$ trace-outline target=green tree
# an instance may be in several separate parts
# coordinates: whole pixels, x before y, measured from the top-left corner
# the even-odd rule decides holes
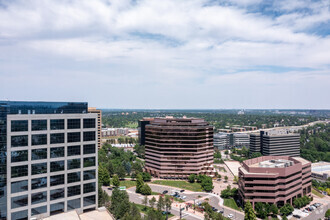
[[[227,183],[228,180],[228,176],[225,176],[224,178]]]
[[[126,173],[125,169],[123,165],[119,165],[117,168],[116,174],[118,175],[119,179],[121,179],[125,178]]]
[[[113,165],[111,161],[108,161],[106,164],[106,168],[108,171],[111,177],[113,176],[115,172],[114,173],[114,169]]]
[[[259,152],[255,152],[251,154],[250,158],[256,158],[261,156],[263,155]]]
[[[254,211],[250,202],[248,200],[245,204],[244,213],[245,213],[244,220],[255,220],[257,219]]]
[[[260,202],[257,202],[255,205],[255,210],[258,216],[259,217],[263,219],[267,217],[268,211],[267,213],[267,209],[264,203]]]
[[[145,207],[144,208],[145,211],[147,209],[148,201],[148,199],[147,194],[142,201],[142,203]]]
[[[157,209],[158,211],[162,211],[164,209],[165,205],[165,204],[164,200],[162,196],[159,196],[159,198],[157,204]]]
[[[270,207],[269,210],[270,214],[271,212],[273,216],[276,216],[278,213],[278,206],[277,208],[276,204],[273,203]]]
[[[110,184],[110,178],[109,173],[106,168],[102,167],[104,166],[99,166],[98,174],[99,178],[99,183],[103,185],[104,186],[109,186]]]
[[[206,192],[208,192],[212,191],[213,187],[213,185],[212,178],[207,176],[206,176],[202,179],[201,186]]]
[[[113,185],[116,187],[119,187],[120,185],[120,181],[117,175],[114,175],[113,178],[112,183],[113,181]]]
[[[104,206],[108,208],[110,204],[110,197],[104,190],[103,191],[101,186],[99,183],[98,190],[98,203],[99,207],[100,207]]]
[[[128,195],[126,191],[121,191],[117,188],[116,188],[112,191],[111,200],[110,211],[117,219],[123,217],[125,214],[126,213],[130,211],[130,206],[129,199]]]
[[[328,209],[325,214],[325,217],[329,218],[330,216],[330,209]]]
[[[146,172],[142,172],[141,175],[143,179],[144,182],[147,182],[151,180],[151,175],[150,174]]]
[[[155,197],[151,197],[153,198],[149,200],[149,204],[152,209],[154,209],[155,203],[156,205],[156,201]]]
[[[137,178],[136,183],[136,193],[141,193],[141,190],[144,185],[144,182],[142,177],[141,174],[138,174],[136,180]]]
[[[167,211],[170,211],[171,209],[172,201],[170,197],[169,196],[165,196],[165,207]]]
[[[131,216],[133,220],[139,220],[141,219],[141,215],[139,210],[136,204],[134,203],[132,203],[131,206],[130,212],[130,216]]]
[[[194,183],[196,178],[196,175],[195,174],[191,174],[188,176],[188,180],[190,183]]]
[[[144,184],[141,189],[140,193],[143,195],[151,195],[152,191],[148,184]]]

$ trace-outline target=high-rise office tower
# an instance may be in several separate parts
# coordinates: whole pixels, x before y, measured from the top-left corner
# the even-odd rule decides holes
[[[97,129],[96,125],[97,115],[88,113],[87,108],[87,103],[57,102],[22,102],[0,101],[0,219],[14,220],[19,219],[41,218],[75,209],[78,213],[97,208],[97,138]]]
[[[101,144],[102,132],[102,110],[98,109],[97,109],[94,107],[88,107],[88,112],[91,113],[97,113],[98,117],[97,118],[98,136],[98,148],[101,148]]]
[[[261,146],[260,137],[260,133],[252,133],[254,134],[250,134],[250,139],[249,150],[250,154],[255,153],[261,153]]]

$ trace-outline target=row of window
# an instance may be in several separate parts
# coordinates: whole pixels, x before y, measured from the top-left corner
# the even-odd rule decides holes
[[[17,132],[28,131],[28,120],[14,120],[12,121],[11,122],[11,131],[13,132]],[[32,131],[36,131],[47,130],[47,120],[32,120],[31,127]],[[64,119],[51,119],[50,122],[50,129],[53,130],[63,130],[64,128]],[[81,127],[81,119],[67,119],[67,129],[80,129]],[[91,118],[93,119],[83,119],[83,128],[95,128],[96,124],[96,123],[95,119]]]
[[[28,174],[28,165],[20,165],[22,166],[17,166],[11,167],[11,177],[13,178],[27,176]],[[40,174],[47,173],[47,162],[43,163],[31,164],[31,171],[32,175],[36,175]],[[81,168],[81,160],[82,159],[79,158],[75,159],[71,159],[67,160],[67,170],[76,169]],[[50,162],[50,172],[64,171],[64,161],[53,161],[55,162]],[[86,157],[88,158],[83,158],[83,166],[84,168],[94,166],[96,165],[95,157]]]
[[[13,182],[11,184],[11,193],[15,193],[27,191],[28,189],[28,180],[21,180],[23,181],[19,181]],[[31,180],[31,188],[32,190],[47,187],[47,177],[42,177],[40,178],[36,178]],[[66,175],[63,174],[59,175],[55,175],[50,177],[50,186],[54,186],[64,184],[65,182],[65,176]],[[70,183],[77,182],[81,181],[80,172],[76,172],[72,173],[68,173],[67,176],[67,182]],[[89,170],[83,172],[83,181],[95,179],[96,175],[95,170]],[[85,194],[85,189],[84,192]]]
[[[11,162],[17,162],[28,161],[28,150],[22,150],[20,151],[12,151],[11,154]],[[39,149],[35,149],[31,150],[31,160],[36,160],[47,159],[48,157],[48,149],[46,148],[41,148]],[[53,158],[64,157],[64,147],[57,147],[53,148],[50,148],[50,157]],[[73,146],[68,146],[67,149],[67,156],[72,156],[81,155],[81,147],[80,145],[77,145]],[[83,145],[83,154],[85,155],[89,154],[93,154],[96,152],[96,148],[95,144],[91,144],[87,145]]]
[[[50,207],[50,214],[52,215],[57,214],[61,212],[64,212],[64,202],[60,202],[60,203],[51,204]],[[27,196],[22,196],[22,198],[18,198],[16,197],[12,199],[12,208],[14,208],[13,205],[17,207],[22,207],[27,206]],[[67,203],[67,209],[68,211],[76,209],[81,208],[81,198],[77,198],[79,199],[68,200]],[[25,211],[21,211],[12,213],[12,219],[18,220],[19,219],[27,219],[28,217],[28,210],[23,210]],[[83,206],[85,207],[96,204],[96,197],[97,196],[93,195],[91,196],[87,196],[83,198]],[[46,213],[47,213],[47,206],[39,206],[41,207],[32,208],[31,210],[31,214],[32,216],[41,214]],[[39,193],[39,195],[35,195],[35,198],[40,200],[40,202],[34,203],[31,204],[37,204],[41,202],[41,200],[46,199],[43,195],[43,193]],[[33,195],[32,197],[32,203],[33,201]]]
[[[11,147],[23,147],[28,146],[28,135],[20,135],[16,136],[11,136]],[[32,142],[31,141],[32,146],[45,145],[47,144],[47,134],[36,134],[31,136]],[[54,134],[50,134],[50,144],[60,144],[65,143],[65,137],[64,133],[56,133]],[[79,142],[81,141],[81,136],[80,132],[71,132],[67,133],[67,141],[68,143]],[[83,141],[95,141],[95,134],[94,130],[89,132],[83,132]]]

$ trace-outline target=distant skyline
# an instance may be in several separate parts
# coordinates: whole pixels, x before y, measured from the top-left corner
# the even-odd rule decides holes
[[[91,106],[106,109],[330,109],[330,0],[292,0],[288,1],[236,0],[195,0],[187,1],[167,0],[161,1],[113,0],[52,0],[48,1],[18,0],[9,1],[0,0],[0,100],[39,101],[86,101]]]

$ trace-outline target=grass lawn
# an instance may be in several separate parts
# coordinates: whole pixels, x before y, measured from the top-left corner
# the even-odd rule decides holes
[[[317,196],[322,198],[325,196],[323,195],[319,192],[313,188],[312,189],[312,193]]]
[[[160,195],[160,193],[154,192],[152,190],[151,195]]]
[[[169,186],[175,187],[188,190],[197,192],[201,192],[203,191],[200,184],[195,182],[196,183],[190,183],[186,181],[166,180],[156,180],[151,183],[157,184]]]
[[[236,210],[241,211],[241,210],[237,205],[234,199],[230,198],[232,199],[224,199],[224,206],[226,206]]]
[[[136,186],[136,181],[126,180],[122,181],[120,181],[120,186],[126,186],[126,188],[130,188],[131,187]]]
[[[136,205],[140,211],[141,212],[142,212],[146,214],[148,213],[146,212],[150,211],[148,210],[152,208],[148,206],[146,208],[148,209],[145,209],[145,206],[140,204],[136,204]],[[169,218],[175,216],[173,214],[169,214],[168,216]]]

